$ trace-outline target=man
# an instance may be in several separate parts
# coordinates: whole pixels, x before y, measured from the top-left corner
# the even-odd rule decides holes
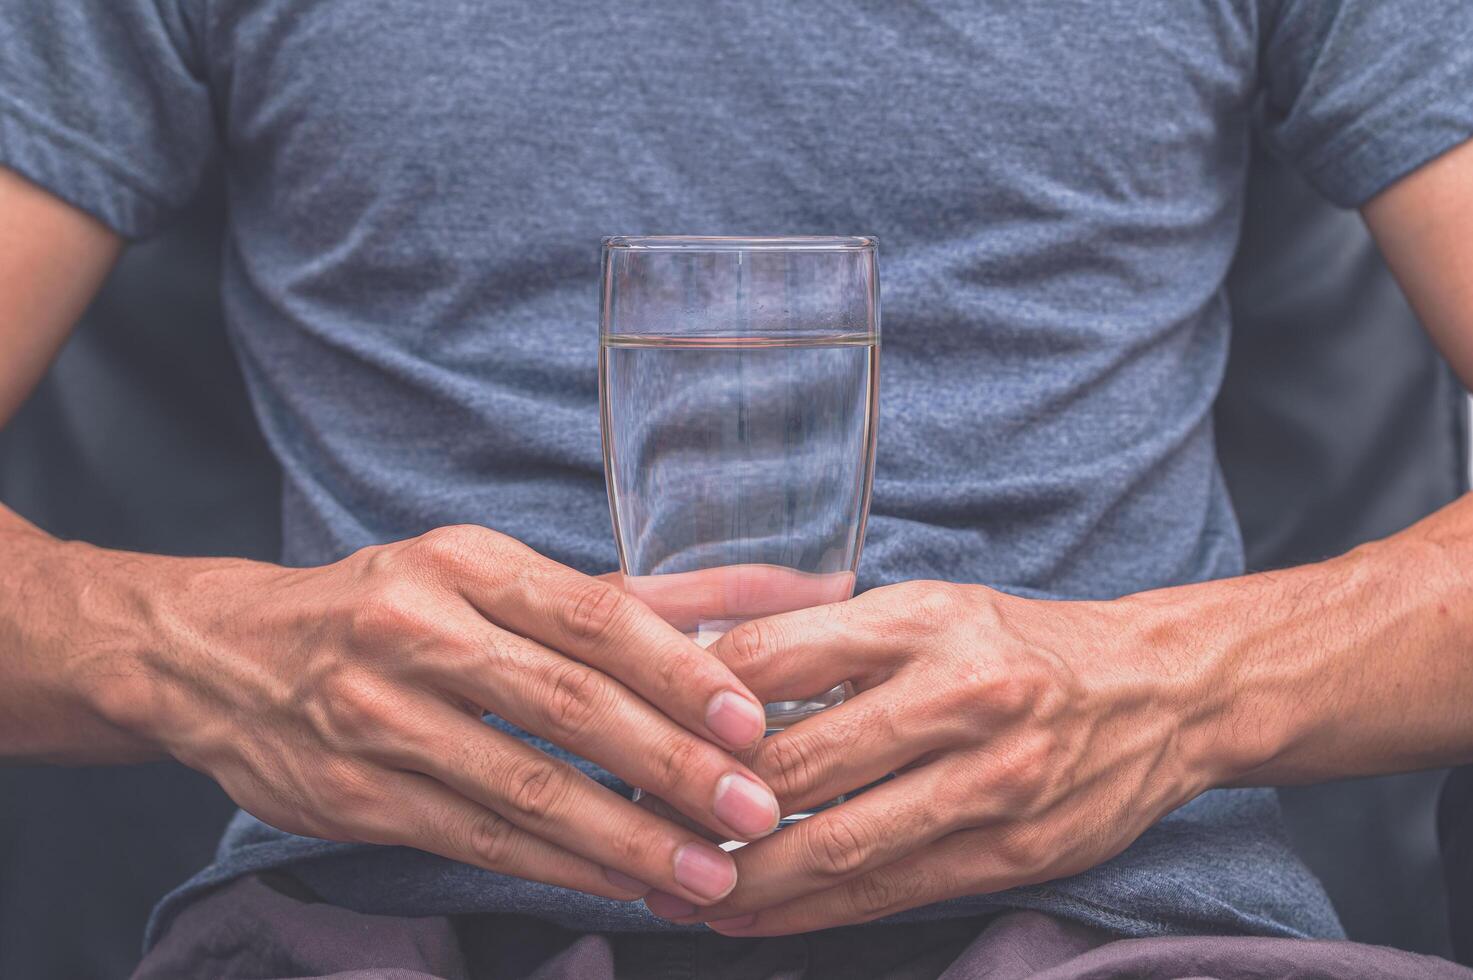
[[[1236,579],[1242,551],[1213,457],[1208,415],[1226,346],[1222,277],[1234,248],[1252,106],[1261,95],[1265,134],[1329,196],[1364,213],[1435,338],[1466,380],[1473,372],[1468,245],[1457,233],[1473,215],[1467,6],[1282,3],[1172,5],[1168,21],[1147,4],[951,6],[607,5],[572,16],[544,5],[380,6],[177,2],[138,9],[16,10],[0,73],[0,161],[10,167],[1,284],[10,330],[0,413],[19,403],[124,236],[146,233],[183,199],[220,139],[232,194],[225,304],[264,428],[284,468],[287,568],[119,555],[56,542],[11,519],[0,611],[10,643],[1,742],[13,757],[127,759],[166,750],[213,775],[259,822],[239,820],[216,867],[164,911],[161,929],[202,886],[273,868],[330,903],[388,915],[530,911],[575,929],[652,929],[633,897],[667,918],[747,936],[800,932],[918,909],[935,919],[1030,908],[1113,935],[1220,933],[1333,937],[1334,915],[1277,835],[1271,793],[1212,790],[1447,763],[1471,756],[1467,500],[1378,546],[1290,572]],[[864,581],[874,588],[848,603],[747,624],[716,645],[714,660],[592,574],[612,567],[592,413],[590,243],[611,230],[748,230],[874,231],[886,242],[886,412]],[[527,731],[657,794],[721,835],[764,838],[778,815],[903,769],[899,778],[730,857],[535,749]],[[760,744],[759,699],[816,691],[848,678],[862,690],[851,703]],[[409,845],[439,854],[316,843],[271,828],[336,839]]]

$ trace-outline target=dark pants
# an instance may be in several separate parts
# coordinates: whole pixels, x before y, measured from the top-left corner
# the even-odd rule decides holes
[[[336,980],[500,980],[519,977],[540,980],[687,980],[815,980],[821,978],[908,980],[981,980],[1214,977],[1229,980],[1256,978],[1352,978],[1473,980],[1473,971],[1432,957],[1355,943],[1236,937],[1118,939],[1102,931],[1032,912],[1007,913],[993,918],[860,927],[769,939],[733,939],[709,933],[581,935],[523,916],[484,916],[407,918],[367,915],[317,902],[290,879],[251,877],[232,883],[185,910],[138,969],[134,980],[332,977]]]

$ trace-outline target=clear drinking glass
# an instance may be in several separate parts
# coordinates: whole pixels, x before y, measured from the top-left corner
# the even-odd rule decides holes
[[[670,622],[706,646],[744,620],[849,598],[853,591],[870,498],[876,435],[880,317],[876,240],[868,237],[717,238],[713,237],[611,237],[603,241],[600,372],[601,416],[606,477],[624,586]],[[766,705],[769,730],[778,730],[843,699],[844,689],[790,692],[793,698]]]

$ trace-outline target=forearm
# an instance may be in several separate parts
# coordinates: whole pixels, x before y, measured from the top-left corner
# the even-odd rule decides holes
[[[110,562],[99,562],[100,550],[55,539],[0,507],[0,685],[0,758],[8,762],[102,762],[143,760],[159,753],[149,742],[105,719],[95,697],[110,675],[129,672],[138,630],[107,622],[121,601],[102,597],[116,591]]]
[[[0,762],[108,763],[145,760],[164,754],[159,739],[150,733],[147,719],[161,717],[166,687],[153,681],[161,650],[178,630],[166,599],[187,587],[187,574],[200,561],[111,551],[51,537],[0,506]]]
[[[1467,496],[1405,531],[1332,560],[1287,570],[1143,594],[1124,601],[1139,609],[1149,643],[1197,661],[1196,704],[1189,706],[1183,746],[1214,785],[1252,785],[1300,783],[1461,763],[1473,760],[1473,496]]]

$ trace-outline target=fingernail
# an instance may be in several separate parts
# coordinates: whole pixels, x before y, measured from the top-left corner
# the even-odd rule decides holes
[[[744,837],[751,838],[767,834],[775,828],[779,819],[778,804],[773,794],[765,787],[740,773],[728,773],[718,781],[713,809],[716,817]]]
[[[713,846],[703,844],[691,843],[682,846],[676,851],[674,861],[674,879],[699,896],[710,901],[718,900],[730,892],[736,883],[736,868],[731,858]]]
[[[663,918],[672,919],[679,919],[694,915],[697,911],[696,907],[690,903],[670,894],[658,891],[651,891],[645,897],[645,903],[652,913]]]
[[[765,715],[761,707],[733,691],[724,691],[711,698],[706,714],[706,724],[715,735],[733,747],[744,747],[756,741],[765,732]]]
[[[751,926],[756,920],[756,914],[749,914],[741,916],[718,920],[713,920],[706,923],[709,928],[719,932],[739,930]]]
[[[617,888],[634,892],[641,896],[645,895],[650,890],[650,886],[630,876],[611,868],[604,868],[604,874],[607,880]]]

